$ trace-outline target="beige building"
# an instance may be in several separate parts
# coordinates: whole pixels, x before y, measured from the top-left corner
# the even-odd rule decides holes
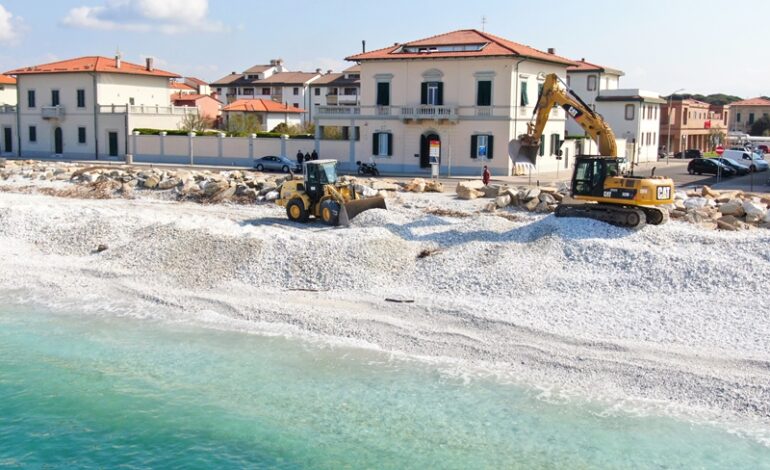
[[[3,129],[3,154],[37,158],[110,159],[124,158],[128,144],[128,136],[134,128],[176,129],[187,114],[198,114],[195,108],[178,108],[169,105],[169,79],[178,78],[176,74],[154,68],[151,58],[143,65],[126,62],[117,57],[88,56],[51,63],[24,67],[6,73],[17,78],[19,102],[12,112],[0,112],[0,125]]]
[[[755,121],[762,117],[770,116],[770,100],[760,97],[730,103],[730,110],[729,129],[730,131],[750,133],[751,127]]]
[[[483,165],[488,165],[494,175],[511,175],[515,169],[508,155],[509,142],[527,130],[545,74],[554,73],[566,80],[567,67],[574,62],[549,52],[543,52],[478,30],[460,30],[425,39],[396,44],[382,49],[350,56],[346,59],[360,63],[360,106],[319,106],[315,109],[316,147],[322,158],[337,158],[345,168],[353,169],[357,160],[366,161],[373,159],[384,173],[430,173],[432,154],[437,157],[442,175],[480,175]],[[561,165],[568,168],[574,155],[566,155],[562,161],[556,158],[565,134],[565,114],[560,108],[554,108],[546,129],[535,171],[552,171]],[[331,155],[324,151],[323,127],[338,127],[350,142],[348,155]]]

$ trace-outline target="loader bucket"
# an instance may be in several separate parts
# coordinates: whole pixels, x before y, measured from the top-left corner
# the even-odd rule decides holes
[[[514,164],[535,165],[539,148],[539,144],[532,145],[520,139],[515,139],[510,141],[509,146],[509,155]]]
[[[387,209],[384,197],[372,197],[370,198],[352,200],[346,203],[341,207],[339,217],[339,224],[343,226],[349,225],[349,221],[362,212],[372,209],[378,208],[383,209]]]

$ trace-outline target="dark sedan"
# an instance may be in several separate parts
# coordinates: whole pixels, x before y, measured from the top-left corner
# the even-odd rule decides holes
[[[711,174],[716,175],[720,174],[725,177],[730,176],[734,176],[737,171],[713,158],[698,158],[689,162],[687,170],[689,174]]]
[[[735,171],[738,176],[746,175],[751,171],[749,167],[730,159],[724,158],[715,158],[713,159],[731,168]]]
[[[674,157],[679,159],[684,158],[690,159],[693,158],[701,158],[703,157],[703,153],[701,150],[697,149],[686,149],[683,156],[681,151],[674,154]]]
[[[254,161],[254,168],[258,171],[279,171],[284,173],[295,172],[301,173],[302,171],[301,167],[297,162],[282,156],[264,156]]]

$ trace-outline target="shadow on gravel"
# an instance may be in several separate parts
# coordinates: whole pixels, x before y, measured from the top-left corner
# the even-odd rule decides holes
[[[565,240],[620,239],[628,237],[634,234],[634,230],[617,227],[601,222],[589,219],[575,218],[557,218],[552,214],[537,221],[517,227],[505,232],[498,232],[486,230],[468,231],[453,229],[443,232],[422,234],[418,233],[420,228],[442,225],[452,225],[447,222],[433,219],[441,219],[437,217],[428,217],[406,224],[388,224],[383,227],[406,241],[433,242],[445,247],[457,246],[472,242],[523,243],[532,243],[545,238],[554,237]],[[646,226],[643,230],[650,230]]]

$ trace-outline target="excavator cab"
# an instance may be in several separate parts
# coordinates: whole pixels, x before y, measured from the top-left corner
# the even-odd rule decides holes
[[[603,197],[605,194],[605,180],[609,177],[615,177],[620,176],[619,164],[615,158],[604,158],[600,156],[578,156],[575,165],[572,184],[573,192],[573,196],[584,196]]]

